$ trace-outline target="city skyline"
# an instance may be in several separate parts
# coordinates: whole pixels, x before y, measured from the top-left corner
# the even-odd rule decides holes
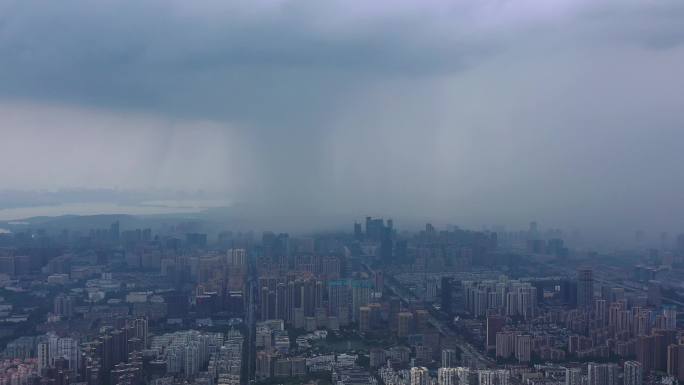
[[[684,0],[85,0],[0,0],[0,385],[684,385],[684,79]]]
[[[68,0],[57,5],[22,1],[2,1],[3,28],[0,43],[0,91],[2,187],[21,190],[81,188],[208,190],[274,214],[296,218],[298,211],[333,217],[347,212],[429,218],[475,225],[490,223],[517,224],[534,220],[560,227],[593,228],[611,237],[613,227],[624,233],[643,229],[651,233],[684,229],[680,174],[684,89],[679,71],[684,55],[679,19],[684,12],[680,1],[536,1],[510,2],[440,1],[376,3],[350,2],[273,1],[258,5],[247,2],[122,2],[96,7],[80,0]]]

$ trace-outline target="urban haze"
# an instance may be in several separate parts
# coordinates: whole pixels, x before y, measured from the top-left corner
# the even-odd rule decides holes
[[[681,312],[684,302],[684,5],[681,0],[426,0],[364,1],[266,0],[262,1],[0,0],[0,385],[677,385],[684,377],[684,336]]]

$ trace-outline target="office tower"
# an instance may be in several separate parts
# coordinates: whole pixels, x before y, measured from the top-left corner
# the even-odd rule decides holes
[[[476,379],[472,378],[474,373],[467,368],[461,367],[443,367],[438,369],[438,385],[476,385]]]
[[[510,381],[510,371],[503,369],[496,370],[480,370],[478,373],[479,385],[508,385]]]
[[[668,346],[675,343],[676,341],[677,334],[676,330],[658,329],[654,329],[653,334],[655,337],[654,358],[653,359],[654,365],[654,369],[660,371],[667,371],[667,350]]]
[[[583,381],[582,369],[580,368],[566,368],[565,377],[565,385],[582,385]]]
[[[505,359],[511,357],[515,353],[516,343],[516,337],[515,333],[511,332],[500,332],[496,334],[496,357],[501,357]]]
[[[287,322],[289,318],[288,315],[288,305],[287,296],[288,292],[286,284],[281,282],[277,285],[276,292],[276,318],[281,319]]]
[[[563,279],[560,283],[560,294],[562,303],[571,307],[577,307],[577,281],[569,279]]]
[[[667,369],[667,374],[676,378],[680,381],[684,381],[684,345],[677,344],[673,344],[668,346]]]
[[[114,242],[118,242],[120,238],[120,226],[118,220],[110,225],[110,240]]]
[[[385,226],[385,222],[382,218],[378,218],[366,217],[366,239],[369,240],[379,242],[384,242],[387,238],[391,237],[393,230],[393,222],[388,219],[387,226]]]
[[[306,317],[311,317],[315,315],[315,311],[317,299],[317,292],[316,281],[312,279],[307,279],[302,282],[302,306]]]
[[[146,348],[148,343],[148,319],[144,317],[140,317],[133,320],[131,326],[133,330],[134,337],[140,339],[142,343],[144,348]]]
[[[624,364],[624,385],[641,385],[643,380],[643,373],[642,366],[639,362],[635,361],[626,361]]]
[[[606,364],[588,363],[588,385],[617,385],[617,366],[614,364]]]
[[[636,353],[637,361],[641,363],[644,373],[648,373],[655,368],[655,359],[656,345],[655,341],[656,339],[654,335],[649,335],[647,336],[641,336],[637,338],[636,347]]]
[[[315,309],[322,308],[323,306],[323,300],[324,296],[325,286],[324,282],[320,280],[316,280],[318,281],[315,281],[315,286],[314,303]]]
[[[199,350],[196,342],[194,341],[184,347],[184,372],[185,376],[190,377],[194,376],[199,370],[200,361],[199,356]]]
[[[267,286],[263,286],[261,290],[261,296],[260,303],[261,307],[260,312],[260,321],[264,321],[269,319],[269,310],[270,306],[269,302],[270,296],[270,292]]]
[[[430,385],[431,381],[430,382],[429,372],[427,368],[423,367],[412,367],[410,371],[410,385]]]
[[[349,284],[347,280],[333,280],[328,283],[328,296],[329,314],[335,316],[339,316],[340,310],[342,308],[347,308],[349,303]]]
[[[62,294],[60,294],[55,297],[54,302],[54,314],[61,317],[66,318],[70,318],[73,314],[73,297]]]
[[[438,369],[438,385],[477,385],[477,372],[473,371],[466,367],[443,367]]]
[[[31,260],[29,256],[24,256],[18,255],[13,257],[14,259],[14,274],[18,276],[29,274],[31,267]]]
[[[522,363],[526,362],[530,362],[531,358],[532,339],[530,335],[518,335],[515,340],[516,347],[515,352],[515,356],[518,362]]]
[[[442,277],[441,282],[441,310],[449,315],[453,314],[453,296],[454,282],[452,277]]]
[[[446,368],[452,368],[456,367],[457,360],[456,351],[453,349],[443,349],[441,353],[441,367]]]
[[[374,274],[374,279],[375,291],[380,293],[381,294],[383,293],[384,289],[384,273],[381,271],[376,271]]]
[[[411,329],[413,318],[413,314],[409,312],[400,312],[397,317],[398,317],[398,322],[397,335],[400,337],[404,337],[408,336]]]
[[[449,367],[444,367],[444,366],[438,369],[438,385],[460,385],[458,377],[457,368]]]
[[[387,354],[385,350],[381,348],[371,348],[369,354],[370,368],[377,368],[381,366],[386,362],[387,358]]]
[[[359,331],[363,332],[367,332],[371,330],[371,308],[367,306],[363,306],[359,308]]]
[[[596,299],[594,302],[594,318],[598,321],[599,325],[603,326],[607,325],[608,321],[608,309],[607,300],[603,299]]]
[[[648,289],[647,296],[648,304],[654,307],[659,308],[662,304],[661,281],[651,280],[648,283]]]
[[[10,276],[14,276],[15,274],[15,261],[14,257],[10,256],[0,256],[0,273],[2,273],[6,274]]]
[[[436,301],[437,297],[438,290],[438,282],[436,278],[429,278],[425,280],[425,291],[424,300],[427,302],[432,302]]]
[[[536,238],[538,235],[538,225],[536,221],[531,221],[529,224],[528,236],[532,239],[536,239]]]
[[[356,240],[361,240],[363,237],[362,225],[360,223],[356,222],[354,224],[354,236]]]
[[[37,344],[37,351],[38,369],[41,371],[50,367],[50,363],[49,344],[46,340]]]
[[[256,375],[257,379],[266,379],[272,376],[273,372],[273,366],[274,356],[270,353],[266,351],[258,351],[256,357]]]
[[[401,309],[401,300],[397,297],[394,296],[389,298],[389,307],[390,329],[395,331],[397,328],[397,320],[398,320],[397,316]]]
[[[649,335],[651,331],[651,327],[650,318],[648,312],[642,310],[638,307],[632,307],[632,326],[635,336],[640,336]],[[616,311],[614,315],[609,313],[609,325],[616,326],[617,312]],[[614,311],[612,305],[609,311],[612,313]]]
[[[239,267],[244,267],[246,264],[246,249],[228,249],[227,252],[228,261],[230,266]]]
[[[294,314],[295,310],[300,302],[299,287],[295,281],[289,281],[287,284],[287,293],[285,302],[286,310],[286,322],[292,324],[294,321]]]
[[[61,358],[65,359],[68,363],[70,369],[78,370],[79,358],[80,357],[78,344],[76,340],[71,338],[59,338],[57,345],[57,352],[56,357],[53,358],[53,362],[57,358]]]
[[[429,316],[429,312],[424,309],[418,309],[414,311],[414,325],[416,332],[421,333],[425,332],[427,329]]]
[[[625,299],[625,292],[624,288],[618,288],[620,287],[616,288],[611,288],[611,293],[610,302],[615,302],[620,301]]]
[[[502,330],[505,325],[505,318],[501,316],[492,315],[487,317],[486,332],[486,346],[487,350],[496,350],[496,334]]]
[[[372,284],[370,281],[362,280],[353,280],[352,283],[352,316],[354,321],[358,321],[359,317],[359,310],[361,306],[366,306],[370,303],[371,295]]]
[[[663,311],[663,315],[665,319],[665,328],[669,330],[677,330],[677,311],[676,306],[669,305],[664,307]]]
[[[578,307],[587,308],[591,306],[593,297],[593,273],[591,269],[587,268],[578,269],[577,276],[577,303]]]

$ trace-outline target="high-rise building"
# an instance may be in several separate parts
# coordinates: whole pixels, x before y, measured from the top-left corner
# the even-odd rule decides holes
[[[663,315],[665,319],[665,328],[669,330],[673,330],[677,329],[677,310],[675,306],[674,306],[668,305],[670,306],[665,306],[663,310]]]
[[[354,236],[356,240],[361,240],[363,237],[363,233],[362,226],[360,223],[356,222],[354,224]]]
[[[486,339],[486,346],[487,350],[496,350],[496,334],[502,330],[505,325],[505,318],[501,316],[492,315],[487,317],[487,322],[486,326],[487,330]]]
[[[580,368],[566,368],[565,379],[565,385],[583,385],[583,380],[582,369]]]
[[[480,370],[478,373],[479,385],[508,385],[510,381],[510,371],[503,369],[496,370]]]
[[[73,314],[73,297],[62,294],[60,294],[55,297],[54,302],[54,314],[61,317],[66,318],[70,318]]]
[[[637,361],[641,363],[644,372],[648,373],[655,368],[656,343],[656,339],[654,335],[650,335],[646,336],[638,336],[636,343],[636,353]]]
[[[473,371],[466,367],[443,367],[438,370],[438,385],[477,385],[477,373]]]
[[[37,349],[38,369],[41,371],[50,367],[50,363],[49,344],[46,340],[37,344]]]
[[[79,349],[77,341],[74,339],[66,337],[68,338],[59,338],[57,346],[57,354],[53,361],[57,358],[61,358],[65,359],[68,363],[70,369],[79,370]]]
[[[131,326],[134,336],[139,339],[146,349],[148,342],[148,319],[144,317],[140,317],[131,321]]]
[[[269,288],[266,286],[262,287],[261,291],[260,306],[261,304],[260,315],[260,320],[263,321],[270,319],[270,292]]]
[[[441,310],[449,315],[453,314],[453,299],[454,281],[452,277],[442,277],[441,282]]]
[[[667,371],[667,350],[669,345],[676,343],[676,337],[677,333],[676,330],[658,329],[654,329],[652,332],[655,337],[654,358],[654,369],[660,371]]]
[[[359,310],[362,306],[366,306],[370,303],[372,287],[372,282],[365,280],[353,280],[352,283],[352,316],[354,321],[359,321]]]
[[[246,264],[246,249],[228,249],[227,254],[228,262],[229,266],[238,267],[244,267]]]
[[[458,367],[454,368],[440,368],[437,372],[437,383],[441,385],[443,384],[448,385],[477,385],[478,378],[477,377],[477,371],[464,367]]]
[[[649,305],[653,306],[657,308],[662,305],[662,294],[661,287],[662,285],[660,281],[650,280],[648,283],[647,300]]]
[[[431,382],[428,369],[425,367],[412,367],[410,371],[410,385],[430,385]]]
[[[608,323],[608,304],[607,300],[603,299],[596,299],[594,302],[594,316],[597,322],[602,326],[606,326]]]
[[[530,362],[531,358],[532,339],[530,335],[518,335],[515,339],[515,354],[517,361],[523,363]]]
[[[281,319],[285,321],[289,321],[288,312],[288,304],[287,297],[288,292],[286,283],[280,282],[282,283],[278,283],[276,290],[275,297],[276,305],[275,303],[276,315],[276,319]]]
[[[374,273],[374,281],[375,291],[381,294],[381,296],[384,290],[384,272],[379,270]]]
[[[580,268],[577,272],[577,303],[578,307],[588,308],[592,306],[593,292],[593,271],[589,268]]]
[[[617,385],[617,365],[613,364],[608,364],[588,363],[588,385]]]
[[[515,343],[516,337],[515,333],[511,332],[500,332],[496,334],[496,357],[500,357],[506,359],[510,357],[515,354],[516,345]]]
[[[460,385],[459,382],[456,368],[448,367],[442,367],[438,369],[438,385]]]
[[[667,371],[668,375],[676,378],[680,381],[684,381],[684,345],[678,344],[672,344],[668,346],[667,357]]]
[[[328,303],[329,307],[328,311],[330,315],[335,316],[339,316],[340,308],[347,308],[349,304],[349,284],[347,280],[333,280],[328,282]]]
[[[118,242],[120,238],[120,225],[118,221],[116,221],[110,225],[110,237],[111,241],[116,242]]]
[[[456,351],[453,349],[443,349],[441,353],[441,367],[446,368],[452,368],[456,367],[457,360]]]
[[[409,312],[401,312],[397,315],[398,321],[397,336],[404,337],[408,336],[411,329],[411,325],[413,320],[413,314]]]
[[[371,308],[367,306],[363,306],[359,308],[359,331],[363,332],[367,332],[371,330]]]
[[[372,348],[369,353],[369,357],[370,365],[373,368],[377,368],[381,366],[385,363],[387,354],[385,350],[380,348]]]
[[[624,364],[624,385],[642,385],[643,379],[643,371],[642,366],[639,362],[635,361],[626,361]]]

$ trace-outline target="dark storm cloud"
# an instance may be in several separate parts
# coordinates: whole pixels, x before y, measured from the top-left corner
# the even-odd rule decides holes
[[[676,197],[684,192],[684,182],[678,177],[682,156],[674,144],[684,141],[684,27],[684,4],[680,1],[496,0],[474,1],[234,1],[101,1],[68,0],[53,2],[0,0],[0,112],[11,119],[0,128],[12,141],[0,143],[4,159],[22,157],[31,146],[42,149],[38,158],[0,172],[4,182],[26,188],[79,187],[201,187],[227,191],[233,198],[263,206],[269,213],[347,216],[390,214],[412,218],[423,216],[459,223],[523,223],[532,218],[569,227],[683,227],[684,207]],[[40,130],[55,129],[48,147]],[[65,155],[59,148],[73,149]]]
[[[339,31],[327,31],[314,23],[318,17],[329,18],[295,2],[272,5],[253,16],[246,5],[226,6],[214,3],[193,5],[186,11],[176,2],[104,2],[97,5],[83,1],[68,1],[57,3],[17,1],[3,5],[0,26],[0,94],[7,98],[22,98],[119,108],[147,109],[184,116],[265,122],[272,118],[281,125],[327,109],[325,103],[332,103],[349,88],[379,76],[415,76],[462,68],[471,56],[480,55],[490,47],[470,43],[421,40],[420,35],[426,26],[405,15],[388,20],[378,19],[378,25],[357,28],[353,23]]]
[[[0,94],[5,98],[66,102],[110,108],[129,108],[192,117],[248,121],[258,127],[263,124],[294,125],[321,123],[311,117],[323,114],[368,82],[395,77],[437,76],[460,71],[503,49],[514,49],[519,42],[510,42],[521,30],[543,28],[543,34],[572,38],[576,32],[588,34],[582,39],[602,39],[602,34],[655,47],[673,47],[681,43],[684,33],[680,27],[684,6],[674,0],[641,7],[637,2],[599,2],[593,6],[581,1],[559,1],[555,9],[534,1],[504,2],[434,1],[422,6],[401,2],[368,7],[359,2],[274,1],[251,6],[249,2],[227,2],[127,1],[93,3],[81,0],[69,0],[60,2],[4,1],[0,9]],[[559,31],[548,25],[558,22]],[[337,16],[353,9],[349,16]]]

